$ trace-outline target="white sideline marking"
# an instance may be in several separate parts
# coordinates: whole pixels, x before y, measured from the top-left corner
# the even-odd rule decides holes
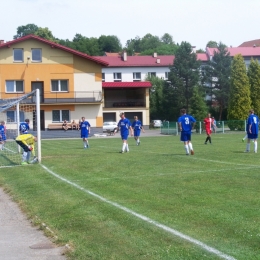
[[[160,228],[174,235],[198,246],[209,252],[214,254],[224,259],[229,260],[237,260],[231,256],[227,255],[216,249],[207,245],[202,242],[184,234],[176,230],[159,223],[143,215],[137,213],[121,205],[106,199],[103,197],[84,188],[66,179],[55,173],[49,169],[45,166],[41,164],[42,167],[48,172],[57,178],[77,188],[78,189],[83,191],[97,198],[126,212],[136,217],[154,225],[155,226]]]
[[[16,151],[11,150],[4,146],[3,149],[11,152],[16,154],[17,152],[18,151],[14,152]]]

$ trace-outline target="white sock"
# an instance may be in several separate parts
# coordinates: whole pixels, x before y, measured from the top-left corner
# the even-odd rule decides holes
[[[257,140],[255,140],[254,145],[254,150],[256,153],[257,149]]]
[[[127,143],[126,146],[126,151],[129,151],[129,148]]]
[[[139,144],[140,141],[138,137],[137,141]]]
[[[84,147],[88,146],[87,145],[87,142],[85,141],[83,141]]]
[[[247,143],[246,150],[249,151],[250,151],[250,143]]]
[[[126,147],[126,143],[123,143],[122,150],[123,151],[125,151]]]
[[[247,139],[247,134],[246,134],[243,139],[245,139],[243,140]]]
[[[30,151],[27,152],[26,160],[28,163],[30,158],[31,152]]]
[[[26,161],[27,157],[27,152],[23,152],[22,159],[22,161]]]
[[[192,149],[193,151],[193,147],[191,142],[189,142],[188,145],[191,151]]]
[[[187,155],[188,153],[189,155],[189,150],[188,145],[184,145],[184,147]]]

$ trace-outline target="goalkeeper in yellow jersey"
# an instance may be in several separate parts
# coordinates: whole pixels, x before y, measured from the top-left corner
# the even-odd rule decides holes
[[[37,137],[32,135],[33,134],[20,134],[15,140],[18,145],[22,147],[24,151],[22,157],[22,163],[20,164],[25,165],[30,163],[34,163],[38,161],[36,156],[35,155],[35,149],[34,145],[37,140]],[[29,162],[31,154],[35,157],[34,158],[31,162]]]

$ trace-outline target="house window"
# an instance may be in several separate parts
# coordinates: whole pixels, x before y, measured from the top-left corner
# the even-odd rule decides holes
[[[14,62],[23,62],[24,58],[22,57],[24,56],[23,53],[23,49],[13,49],[13,56]]]
[[[70,121],[69,118],[69,112],[71,111],[67,110],[53,110],[52,113],[52,121],[55,122],[63,122],[65,120]]]
[[[141,73],[139,72],[134,72],[133,75],[133,80],[136,81],[140,81],[141,79]]]
[[[105,82],[105,73],[102,73],[102,81]]]
[[[54,92],[68,92],[68,80],[51,80],[51,90]]]
[[[148,76],[151,77],[156,77],[156,72],[148,72]]]
[[[121,73],[114,73],[114,81],[121,81]]]
[[[165,80],[167,80],[169,75],[169,72],[165,72]]]
[[[9,93],[24,92],[24,88],[23,84],[24,85],[23,81],[7,80],[6,83],[6,92]]]
[[[40,49],[33,49],[31,50],[32,56],[32,62],[42,62],[42,50]]]
[[[16,111],[6,111],[7,121],[7,123],[16,123],[17,121],[16,115]],[[25,112],[21,111],[19,112],[20,122],[24,122],[25,118],[24,113]]]

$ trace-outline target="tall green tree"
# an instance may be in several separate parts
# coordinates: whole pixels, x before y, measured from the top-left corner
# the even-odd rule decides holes
[[[206,46],[206,47],[213,48],[218,48],[218,43],[216,41],[212,41],[212,40],[208,42]]]
[[[152,86],[150,90],[150,118],[153,119],[157,119],[164,118],[165,116],[163,112],[163,89],[165,82],[164,80],[157,77],[147,77],[146,80],[151,82]]]
[[[257,115],[260,115],[260,100],[259,96],[260,90],[260,65],[258,61],[253,59],[251,59],[250,65],[249,65],[247,73],[249,79],[250,87],[250,96],[252,103],[252,107]]]
[[[230,93],[228,109],[228,120],[239,120],[246,119],[248,115],[248,112],[251,107],[250,90],[250,86],[249,81],[246,70],[246,66],[243,58],[241,54],[239,54],[234,56],[231,67],[230,89]]]
[[[205,100],[205,93],[201,87],[199,86],[195,86],[193,89],[193,91],[192,96],[190,101],[191,105],[190,114],[198,121],[204,121],[202,120],[206,117],[208,110]]]
[[[206,90],[212,99],[212,105],[217,106],[219,114],[219,120],[221,120],[224,112],[227,109],[230,89],[230,74],[231,62],[232,60],[228,51],[225,44],[219,42],[217,51],[214,51],[214,55],[212,59],[205,68],[204,72],[204,76],[203,80],[206,87]]]
[[[186,108],[189,113],[190,105],[190,100],[192,96],[193,89],[198,83],[200,79],[200,74],[199,70],[200,66],[200,62],[197,59],[197,55],[193,51],[191,44],[186,42],[182,42],[176,52],[174,61],[172,66],[170,66],[170,72],[168,77],[172,90],[170,94],[176,95],[175,99],[176,103],[172,103],[171,107],[176,106],[178,111],[182,108]]]
[[[50,30],[46,27],[44,28],[39,27],[34,33],[36,35],[42,38],[55,42],[57,42],[57,41]]]
[[[105,52],[118,52],[122,50],[122,46],[118,37],[113,35],[111,36],[112,35],[104,36],[106,35],[102,35],[98,38],[98,42],[100,49],[100,51],[104,53]]]
[[[39,27],[37,25],[33,24],[26,24],[28,25],[20,26],[17,28],[17,34],[13,36],[13,39],[17,39],[30,34],[35,34],[35,33],[38,29]]]

